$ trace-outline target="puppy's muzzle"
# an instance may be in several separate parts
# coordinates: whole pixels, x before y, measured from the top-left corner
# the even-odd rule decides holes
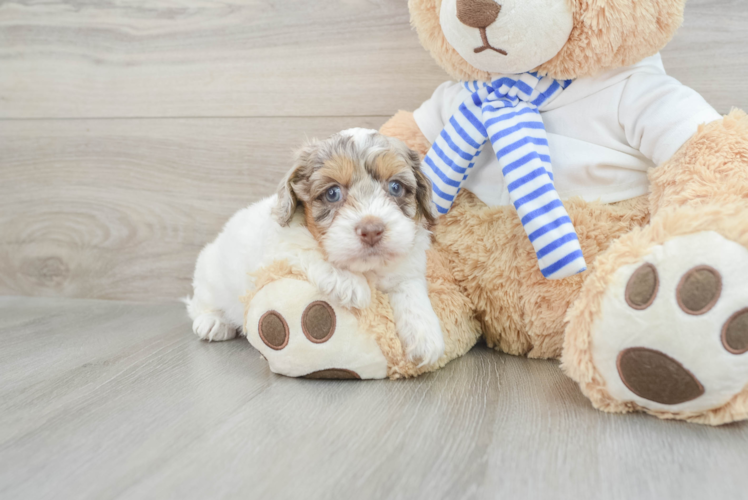
[[[355,229],[358,236],[364,244],[373,247],[382,239],[385,229],[385,225],[383,221],[377,217],[372,217],[368,216],[363,218],[358,224]]]

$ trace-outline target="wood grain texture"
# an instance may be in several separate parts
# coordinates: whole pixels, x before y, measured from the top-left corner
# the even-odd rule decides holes
[[[596,411],[554,362],[529,360],[498,354],[480,346],[438,372],[410,381],[335,382],[290,379],[270,374],[266,363],[244,339],[212,345],[195,339],[181,304],[138,304],[107,301],[0,297],[0,472],[0,495],[4,499],[254,498],[531,499],[744,499],[748,478],[743,472],[748,459],[748,422],[715,428],[656,419],[642,414],[612,415]]]
[[[0,75],[0,117],[116,117],[390,115],[400,107],[411,107],[429,97],[437,85],[448,78],[421,47],[410,27],[406,0],[326,0],[322,2],[299,0],[229,0],[222,2],[195,0],[165,0],[92,2],[55,0],[43,3],[27,1],[0,4],[0,58],[4,67]]]
[[[321,3],[301,0],[228,0],[220,3],[194,0],[31,1],[0,2],[0,118],[99,117],[157,117],[391,115],[398,109],[412,110],[425,100],[447,76],[420,46],[415,33],[409,28],[406,0],[327,0]],[[748,4],[743,0],[689,0],[685,25],[662,54],[670,74],[702,93],[720,112],[726,113],[733,106],[748,108],[748,29]]]
[[[216,236],[224,223],[236,210],[275,192],[279,181],[291,166],[292,150],[309,137],[324,137],[342,129],[357,126],[378,128],[385,118],[360,117],[356,118],[305,118],[117,120],[66,120],[0,121],[0,295],[62,296],[113,299],[172,299],[191,293],[191,277],[198,251]]]
[[[748,58],[748,2],[741,0],[687,0],[684,24],[674,38],[662,52],[665,68],[669,74],[702,94],[710,104],[722,114],[726,114],[734,107],[748,110]]]

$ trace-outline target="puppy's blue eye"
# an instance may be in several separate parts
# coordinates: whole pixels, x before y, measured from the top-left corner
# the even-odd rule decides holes
[[[397,181],[390,181],[388,186],[390,195],[391,195],[395,197],[400,197],[403,193],[404,189],[401,183]]]
[[[333,186],[326,191],[325,196],[325,200],[330,203],[335,203],[341,200],[342,194],[341,188],[337,186]]]

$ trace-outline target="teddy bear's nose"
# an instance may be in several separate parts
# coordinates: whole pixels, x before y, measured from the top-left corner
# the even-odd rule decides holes
[[[491,25],[497,19],[501,9],[501,5],[492,0],[457,0],[457,17],[465,25],[475,28],[484,29]]]

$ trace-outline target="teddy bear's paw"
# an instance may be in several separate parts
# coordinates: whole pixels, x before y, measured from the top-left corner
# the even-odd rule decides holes
[[[223,341],[230,340],[236,337],[237,333],[237,329],[221,319],[221,317],[215,314],[206,313],[197,316],[193,322],[193,332],[201,339],[211,341]]]
[[[654,248],[640,262],[618,269],[602,300],[600,314],[591,331],[592,361],[604,380],[608,394],[621,403],[632,402],[644,409],[676,415],[687,413],[691,415],[722,407],[748,385],[748,248],[710,231],[674,238]]]
[[[284,277],[267,285],[254,295],[246,311],[245,328],[248,340],[267,360],[272,372],[292,377],[301,377],[313,379],[368,379],[385,378],[387,374],[387,361],[373,336],[369,333],[360,331],[357,317],[349,310],[330,303],[317,287],[308,282]]]

